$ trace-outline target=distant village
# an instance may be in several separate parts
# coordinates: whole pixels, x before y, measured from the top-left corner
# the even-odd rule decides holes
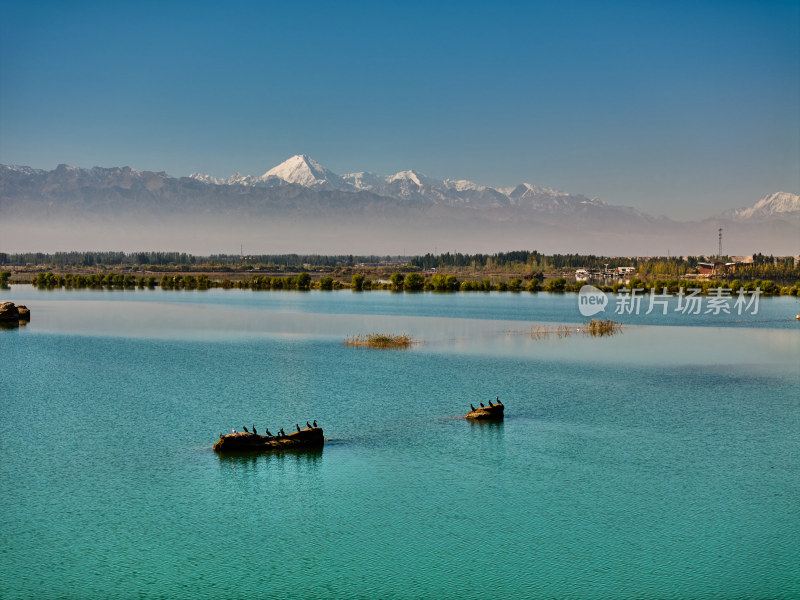
[[[757,264],[752,254],[743,256],[731,256],[724,259],[718,258],[699,261],[696,264],[696,273],[686,273],[680,276],[687,280],[695,279],[702,280],[706,279],[734,277],[744,270]],[[637,273],[637,268],[633,266],[626,266],[622,267],[586,268],[583,267],[576,269],[574,275],[576,281],[589,282],[597,282],[605,284],[612,284],[617,282],[628,283],[631,276]],[[800,255],[794,256],[776,257],[774,262],[791,260],[793,265],[800,265]],[[703,256],[694,258],[707,258]]]

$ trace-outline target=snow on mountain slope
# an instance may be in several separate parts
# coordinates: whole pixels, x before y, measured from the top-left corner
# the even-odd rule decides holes
[[[397,172],[391,175],[382,175],[370,172],[357,172],[340,176],[306,155],[296,155],[258,176],[244,175],[237,173],[225,180],[196,172],[189,177],[206,184],[247,186],[253,188],[281,188],[285,186],[298,186],[312,190],[351,193],[368,192],[380,197],[414,206],[445,206],[480,210],[508,208],[537,214],[546,217],[569,217],[590,220],[630,220],[643,223],[653,218],[633,208],[607,204],[597,199],[524,183],[511,187],[492,187],[479,185],[467,180],[435,179],[412,169]],[[719,217],[736,221],[748,221],[772,219],[800,219],[800,197],[796,194],[780,192],[766,196],[749,208],[727,211]],[[59,169],[75,178],[80,170],[62,165]],[[26,174],[23,167],[14,167],[16,177]],[[127,169],[127,177],[136,172]]]
[[[418,204],[431,204],[480,209],[508,207],[515,207],[553,214],[558,213],[585,214],[589,211],[599,212],[606,208],[612,208],[618,211],[630,211],[638,217],[642,215],[636,211],[622,207],[609,207],[600,201],[549,188],[524,183],[513,187],[497,188],[479,185],[467,180],[437,180],[412,169],[398,172],[391,175],[382,175],[370,172],[357,172],[340,176],[326,168],[307,155],[296,155],[258,177],[237,174],[224,181],[207,175],[193,174],[192,178],[209,183],[222,183],[264,187],[272,187],[292,184],[314,189],[352,191],[367,191],[381,196]]]
[[[189,177],[198,181],[209,184],[220,185],[224,185],[230,182],[224,179],[215,177],[210,175],[198,172],[196,172],[189,175]]]
[[[387,177],[370,172],[358,172],[342,175],[341,178],[343,181],[351,185],[356,189],[361,190],[372,190],[386,184],[386,178]]]
[[[349,186],[343,179],[306,155],[296,155],[264,173],[257,181],[269,182],[273,178],[277,178],[287,183],[300,185],[304,187],[330,189],[341,189]]]
[[[50,171],[18,166],[0,166],[0,240],[8,243],[10,231],[17,235],[23,222],[30,232],[17,238],[22,242],[48,224],[56,231],[106,231],[108,224],[136,224],[136,244],[141,244],[141,232],[163,229],[168,240],[179,229],[206,222],[215,234],[227,228],[218,225],[226,221],[237,234],[244,223],[269,237],[294,232],[291,244],[317,238],[323,231],[335,231],[335,237],[341,240],[343,231],[360,232],[349,237],[362,240],[361,232],[373,231],[372,244],[388,242],[402,231],[403,245],[408,241],[408,232],[415,231],[422,246],[446,231],[455,247],[469,240],[489,246],[529,243],[548,244],[563,251],[620,252],[650,254],[679,246],[688,254],[703,252],[703,240],[709,233],[716,244],[717,221],[725,220],[726,239],[738,240],[741,255],[754,250],[778,254],[797,254],[800,219],[800,202],[796,194],[778,193],[766,196],[750,207],[700,222],[675,223],[666,218],[654,218],[629,207],[610,205],[599,200],[526,183],[506,189],[482,186],[466,180],[436,180],[411,169],[387,176],[364,172],[338,176],[307,157],[299,156],[257,177],[237,173],[225,180],[197,173],[189,177],[173,178],[162,172],[140,171],[124,167],[86,169],[62,165]]]
[[[796,194],[781,192],[766,195],[751,207],[729,211],[723,215],[736,220],[741,221],[773,217],[788,216],[800,216],[800,196]]]

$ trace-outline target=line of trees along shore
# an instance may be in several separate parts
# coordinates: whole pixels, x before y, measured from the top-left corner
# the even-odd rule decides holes
[[[469,271],[504,271],[524,275],[581,268],[594,269],[633,267],[638,275],[647,278],[666,277],[679,279],[683,276],[694,272],[700,262],[714,262],[714,257],[697,256],[679,257],[608,257],[588,254],[557,254],[547,255],[534,251],[521,250],[488,254],[445,253],[409,256],[289,254],[244,256],[238,255],[222,255],[199,256],[176,252],[109,252],[0,253],[0,266],[16,267],[35,266],[56,270],[72,268],[130,268],[144,270],[155,267],[176,271],[218,272],[242,272],[254,269],[261,271],[292,272],[306,271],[321,272],[344,268],[373,267],[391,267],[422,271],[445,270],[454,274]],[[756,253],[751,264],[737,265],[736,276],[742,279],[770,279],[785,283],[800,280],[800,266],[792,256],[778,257]],[[732,262],[730,256],[716,259],[722,262]]]
[[[388,281],[373,281],[361,273],[354,274],[348,283],[326,276],[314,281],[309,273],[303,272],[295,276],[274,277],[257,275],[236,280],[214,280],[205,275],[165,275],[161,277],[114,273],[85,275],[72,274],[38,273],[31,282],[34,286],[44,289],[64,288],[73,289],[88,288],[127,289],[159,287],[164,290],[207,290],[213,288],[263,290],[329,290],[350,289],[356,292],[375,290],[390,290],[394,292],[421,292],[428,291],[444,293],[463,292],[551,292],[555,293],[578,292],[586,283],[559,277],[541,283],[537,277],[526,281],[520,278],[495,282],[487,278],[479,280],[459,280],[455,275],[435,274],[427,278],[419,273],[393,273]],[[595,285],[603,291],[613,293],[634,289],[642,293],[676,293],[681,289],[700,289],[703,294],[713,293],[720,288],[736,293],[740,289],[751,292],[757,289],[764,295],[800,295],[800,280],[791,286],[781,286],[770,280],[743,281],[737,278],[731,281],[705,280],[657,279],[651,282],[637,278],[627,283],[618,282],[609,286]],[[2,271],[0,275],[0,287],[7,287],[10,271]]]

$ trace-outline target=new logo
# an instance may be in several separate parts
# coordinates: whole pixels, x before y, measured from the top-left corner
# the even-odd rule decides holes
[[[585,285],[581,287],[578,296],[578,300],[580,313],[585,317],[590,317],[604,310],[608,302],[608,298],[606,294],[597,288],[591,285]]]

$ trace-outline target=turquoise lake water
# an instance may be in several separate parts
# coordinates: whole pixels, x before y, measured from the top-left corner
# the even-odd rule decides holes
[[[543,323],[582,323],[574,294],[426,294],[287,292],[42,291],[17,285],[0,296],[32,309],[29,325],[0,332],[0,387],[3,509],[0,513],[0,598],[787,598],[800,598],[800,322],[800,304],[795,298],[763,298],[757,315],[632,315],[622,334],[605,338],[530,334]],[[316,419],[329,439],[322,452],[220,457],[210,449],[219,434],[232,428],[285,429]],[[381,351],[343,346],[346,336],[370,332],[408,333],[421,342],[407,351]],[[461,415],[499,395],[507,407],[501,424],[469,423]]]

